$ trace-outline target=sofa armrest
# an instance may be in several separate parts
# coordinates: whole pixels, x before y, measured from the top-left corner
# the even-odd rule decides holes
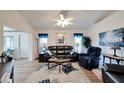
[[[44,58],[45,62],[49,61],[47,60],[50,59],[52,56],[47,53],[44,54]]]

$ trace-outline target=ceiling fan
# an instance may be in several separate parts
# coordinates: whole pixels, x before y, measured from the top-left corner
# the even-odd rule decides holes
[[[59,15],[60,19],[58,20],[54,20],[58,22],[55,24],[55,25],[63,27],[63,28],[68,26],[69,25],[73,23],[69,21],[74,20],[71,18],[64,18],[63,14],[61,14]]]

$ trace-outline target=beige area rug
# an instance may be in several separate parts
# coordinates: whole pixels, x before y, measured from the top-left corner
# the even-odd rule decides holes
[[[29,76],[25,82],[28,83],[37,83],[43,80],[50,79],[48,80],[53,81],[57,80],[56,84],[57,83],[90,83],[90,79],[89,81],[88,77],[86,77],[84,71],[83,73],[83,69],[82,71],[81,69],[77,63],[72,63],[73,67],[77,69],[79,69],[74,71],[73,71],[67,74],[65,74],[62,70],[60,74],[59,72],[59,70],[58,66],[51,69],[48,69],[46,65],[44,64],[43,63],[39,69],[38,69],[33,73]]]

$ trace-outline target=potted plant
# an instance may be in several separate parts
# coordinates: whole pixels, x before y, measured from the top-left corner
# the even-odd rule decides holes
[[[83,38],[83,44],[87,49],[90,45],[91,47],[91,41],[90,37],[86,36],[84,37]]]
[[[76,49],[77,54],[78,52],[79,43],[75,43]]]

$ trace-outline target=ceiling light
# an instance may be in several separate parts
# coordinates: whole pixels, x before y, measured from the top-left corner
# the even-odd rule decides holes
[[[58,15],[60,16],[60,19],[58,20],[54,20],[58,22],[55,24],[55,25],[63,27],[63,28],[73,23],[69,22],[73,19],[71,18],[67,18],[66,20],[62,14]]]

